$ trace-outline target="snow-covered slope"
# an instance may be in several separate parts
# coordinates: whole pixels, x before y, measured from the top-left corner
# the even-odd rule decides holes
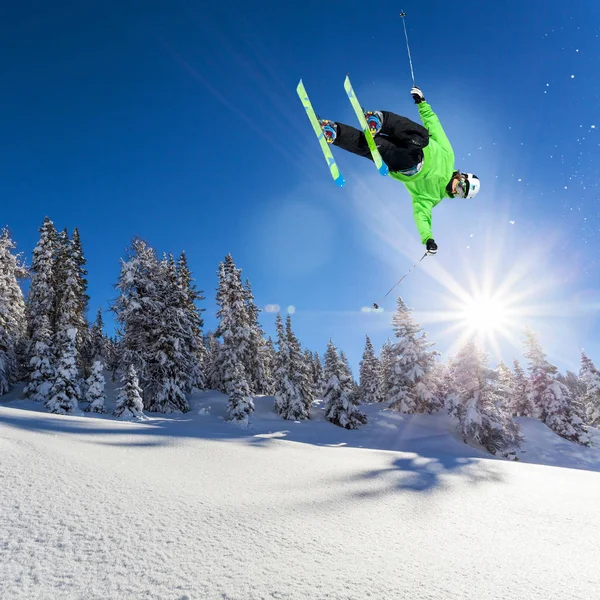
[[[196,394],[189,414],[130,423],[99,416],[64,417],[40,412],[40,406],[8,396],[0,405],[0,598],[21,599],[99,598],[216,599],[222,600],[311,599],[572,599],[596,597],[600,584],[598,532],[600,528],[600,450],[575,446],[559,438],[537,421],[520,420],[526,436],[522,462],[499,461],[462,443],[445,415],[407,417],[368,406],[369,424],[358,431],[346,431],[324,422],[318,406],[310,423],[283,422],[271,410],[272,398],[257,398],[252,426],[245,430],[223,421],[225,398],[216,392]]]

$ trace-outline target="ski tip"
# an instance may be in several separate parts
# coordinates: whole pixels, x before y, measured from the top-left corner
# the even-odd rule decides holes
[[[335,179],[335,183],[340,187],[344,187],[345,183],[345,181],[344,177],[340,175],[340,176]]]
[[[383,164],[379,169],[379,173],[383,176],[387,176],[389,173],[389,169],[387,165]]]

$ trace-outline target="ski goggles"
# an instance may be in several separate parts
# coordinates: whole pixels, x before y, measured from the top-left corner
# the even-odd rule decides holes
[[[470,186],[468,179],[463,178],[457,183],[456,190],[456,196],[460,198],[467,198],[469,192]]]
[[[399,171],[402,174],[406,176],[411,176],[416,174],[421,171],[423,164],[423,160],[416,165],[408,169]]]

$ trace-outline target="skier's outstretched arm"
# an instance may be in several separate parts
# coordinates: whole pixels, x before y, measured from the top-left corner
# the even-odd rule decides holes
[[[412,197],[413,206],[414,220],[423,244],[426,244],[428,240],[433,238],[431,226],[432,224],[432,209],[435,203],[435,200],[424,197]]]
[[[416,86],[412,88],[411,93],[417,106],[423,124],[428,130],[432,139],[433,139],[449,153],[454,157],[454,153],[451,144],[447,137],[439,119],[425,99],[421,90]]]

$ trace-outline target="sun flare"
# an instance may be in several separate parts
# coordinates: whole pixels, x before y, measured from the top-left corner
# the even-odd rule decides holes
[[[494,298],[474,298],[466,303],[461,318],[466,326],[474,333],[499,333],[506,329],[509,325],[509,312],[506,305],[498,299]]]

